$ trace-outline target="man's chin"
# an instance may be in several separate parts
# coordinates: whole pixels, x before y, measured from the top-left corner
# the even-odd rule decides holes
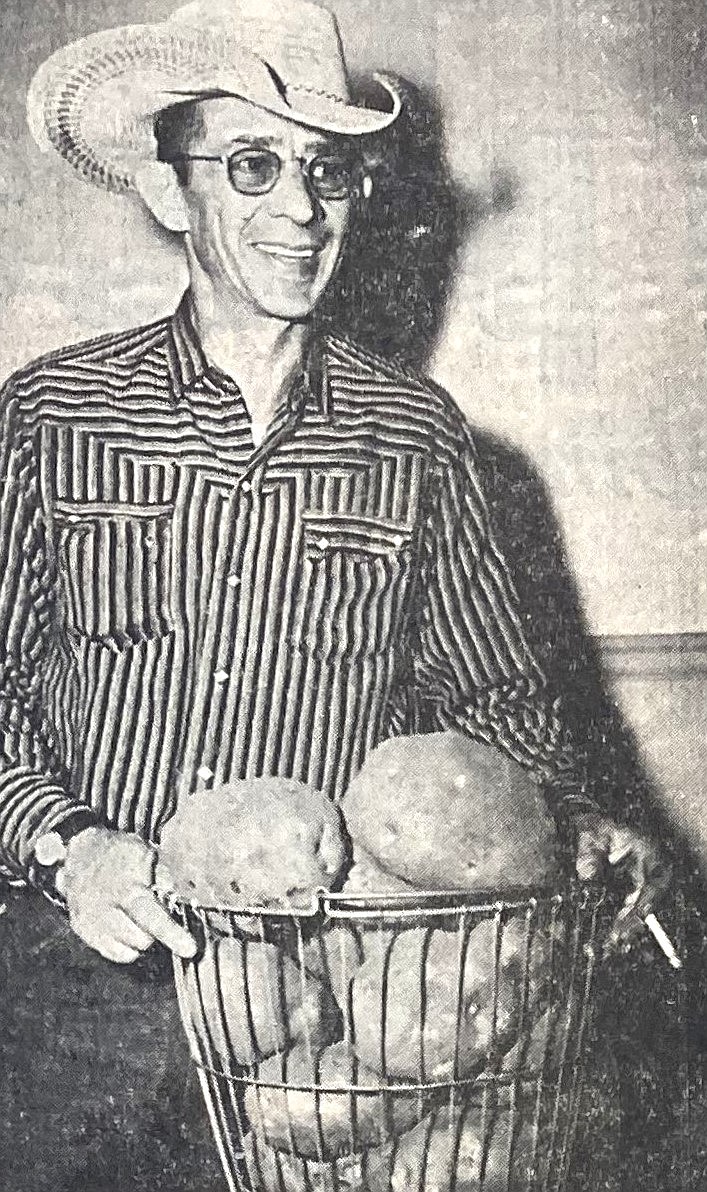
[[[282,294],[265,296],[261,303],[261,307],[265,314],[272,318],[287,321],[304,321],[312,316],[321,299],[321,293],[298,294]]]

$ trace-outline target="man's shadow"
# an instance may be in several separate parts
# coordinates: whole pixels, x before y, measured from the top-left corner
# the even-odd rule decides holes
[[[372,163],[373,190],[369,198],[357,202],[346,252],[321,314],[324,325],[388,358],[397,358],[416,368],[423,368],[440,333],[460,251],[487,215],[511,208],[515,201],[516,181],[511,171],[493,174],[487,195],[459,186],[451,177],[444,157],[442,112],[431,95],[409,83],[395,79],[403,94],[403,112],[391,129],[364,143],[364,157]]]
[[[485,220],[523,203],[522,184],[511,164],[495,174],[485,195],[460,188],[452,178],[445,159],[441,110],[432,95],[404,81],[404,111],[397,123],[379,138],[373,151],[379,160],[372,195],[354,225],[348,249],[323,317],[326,325],[378,353],[423,370],[441,332],[462,249],[471,235],[482,234]],[[704,894],[689,847],[666,816],[660,798],[640,760],[637,741],[611,695],[597,641],[591,636],[551,496],[541,474],[517,447],[486,432],[476,432],[481,478],[492,516],[495,533],[518,592],[528,637],[554,690],[563,694],[566,715],[579,741],[585,742],[596,794],[615,817],[641,826],[667,847],[690,908],[703,907]],[[652,1180],[661,1161],[670,1182],[672,1141],[677,1133],[684,1072],[676,1063],[676,1050],[684,1046],[675,1020],[675,977],[660,954],[647,952],[638,960],[617,961],[609,971],[601,1021],[610,1032],[623,1088],[623,1142],[626,1190],[645,1187],[649,1172],[640,1161],[645,1155]],[[697,967],[687,986],[689,1047],[704,1054],[704,983]]]

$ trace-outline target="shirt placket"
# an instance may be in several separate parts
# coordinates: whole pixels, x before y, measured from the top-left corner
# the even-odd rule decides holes
[[[239,451],[230,464],[228,483],[218,484],[222,506],[222,527],[213,568],[209,597],[205,605],[205,620],[198,633],[199,657],[195,659],[195,678],[182,758],[178,773],[178,795],[212,786],[217,775],[218,758],[222,750],[224,732],[234,731],[234,725],[224,724],[224,712],[229,703],[229,686],[240,681],[239,662],[234,653],[239,618],[250,616],[253,599],[266,599],[266,594],[255,592],[254,575],[258,563],[257,542],[262,511],[263,481],[267,473],[268,461],[281,443],[290,437],[302,414],[302,402],[293,402],[272,425],[261,445],[245,454]],[[212,447],[222,464],[227,462],[226,454],[212,443]]]
[[[232,649],[238,618],[246,612],[244,605],[252,595],[247,575],[243,576],[243,566],[247,565],[248,545],[252,540],[259,514],[259,483],[242,475],[229,492],[221,491],[222,527],[212,574],[210,595],[206,605],[203,632],[199,634],[199,657],[195,659],[194,691],[181,771],[181,785],[193,790],[212,785],[219,748],[222,714],[229,684],[236,679]]]

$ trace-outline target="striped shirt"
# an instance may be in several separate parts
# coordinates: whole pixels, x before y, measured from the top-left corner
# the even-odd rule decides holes
[[[207,362],[194,333],[187,296],[173,318],[53,353],[18,372],[3,389],[0,479],[0,859],[11,872],[25,874],[38,836],[76,815],[153,840],[179,796],[212,784],[263,774],[295,777],[339,798],[371,749],[388,735],[453,728],[497,744],[548,782],[559,798],[590,806],[581,764],[524,636],[513,587],[490,530],[469,429],[453,400],[433,386],[338,339],[322,337],[261,445],[254,448],[248,411],[235,383]]]

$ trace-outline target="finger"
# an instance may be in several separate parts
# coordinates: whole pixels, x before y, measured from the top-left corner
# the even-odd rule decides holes
[[[114,938],[109,931],[83,930],[80,924],[72,924],[74,930],[84,943],[106,959],[118,964],[129,964],[138,959],[141,954],[138,950],[119,940]]]
[[[128,946],[117,941],[112,941],[104,943],[93,945],[96,951],[112,962],[125,965],[134,963],[141,956],[140,952]]]
[[[197,950],[196,942],[186,929],[179,925],[157,901],[153,893],[147,889],[135,891],[123,905],[124,910],[137,926],[163,944],[171,951],[185,959],[193,958]]]
[[[604,854],[594,835],[589,832],[580,832],[577,847],[576,869],[578,880],[589,881],[600,876],[603,865]]]
[[[608,862],[613,866],[629,863],[631,857],[637,845],[643,843],[630,828],[612,824],[608,833],[607,842]]]
[[[634,889],[626,900],[625,907],[629,909],[633,908],[639,917],[644,918],[656,904],[669,886],[671,878],[671,868],[666,865],[658,851],[648,843],[640,842],[633,851],[629,873]]]
[[[116,942],[143,953],[155,943],[155,937],[145,931],[122,910],[116,909],[106,922],[106,928]]]

